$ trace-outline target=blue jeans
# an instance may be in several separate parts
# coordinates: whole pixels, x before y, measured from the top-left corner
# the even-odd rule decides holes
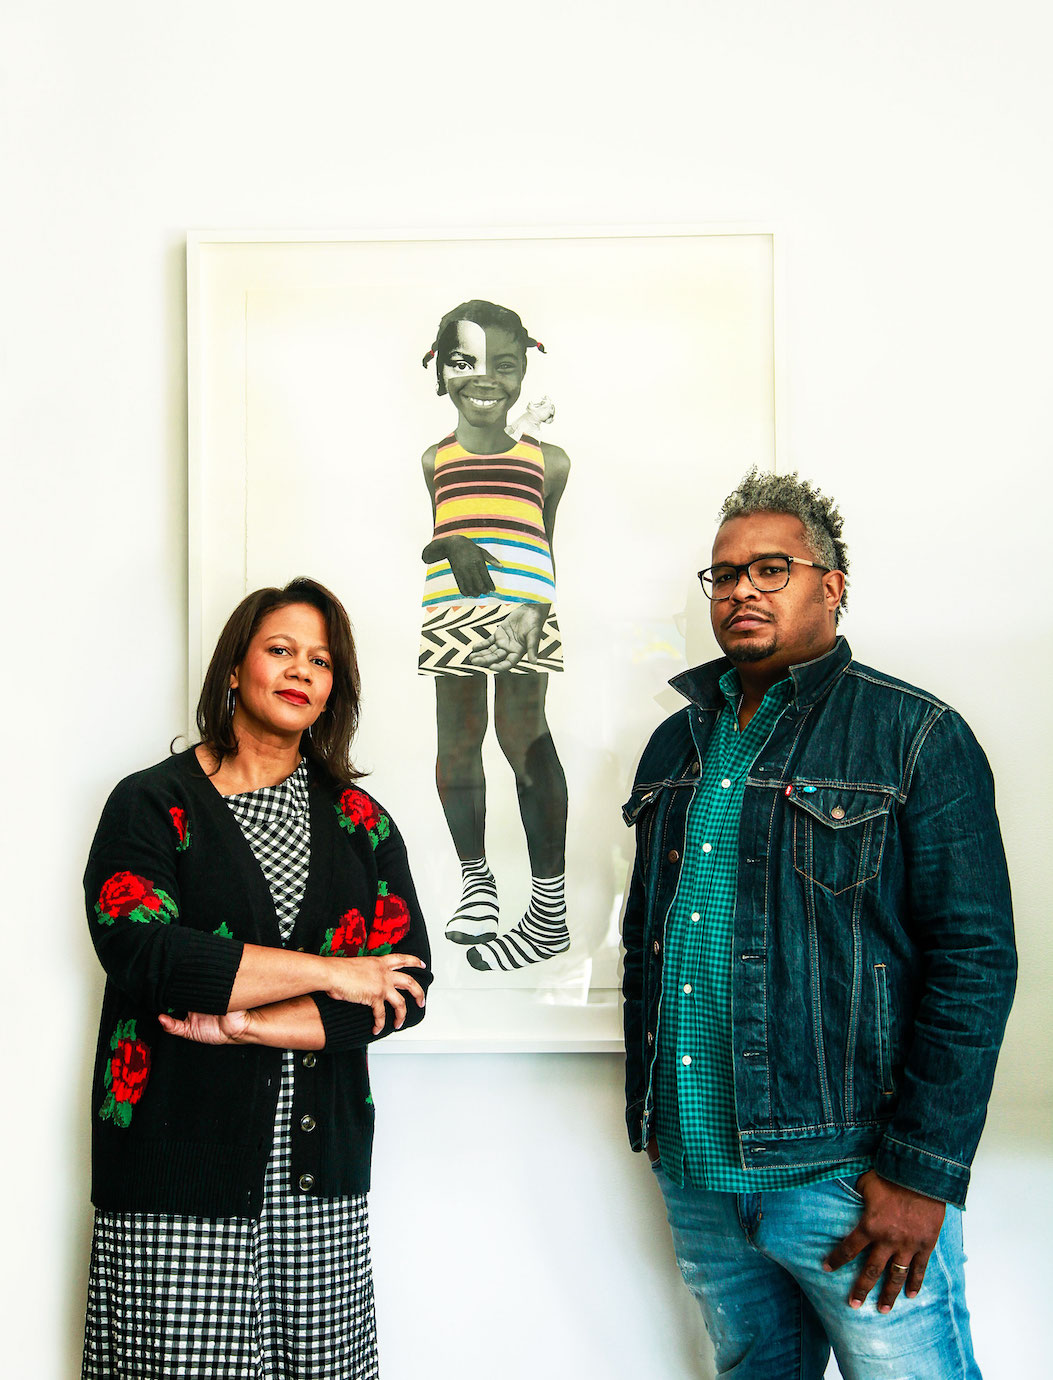
[[[822,1261],[832,1245],[858,1223],[862,1201],[851,1181],[835,1179],[805,1188],[739,1195],[677,1186],[658,1166],[654,1168],[664,1196],[678,1263],[685,1281],[697,1299],[715,1349],[718,1375],[743,1380],[822,1380],[832,1347],[844,1380],[979,1380],[980,1373],[973,1358],[968,1313],[965,1305],[961,1213],[950,1204],[920,1292],[913,1300],[901,1294],[888,1315],[876,1312],[880,1281],[860,1309],[849,1308],[847,1298],[862,1261],[858,1258],[832,1273],[823,1272]]]

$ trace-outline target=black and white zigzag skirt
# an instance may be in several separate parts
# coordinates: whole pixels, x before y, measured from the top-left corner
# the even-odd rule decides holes
[[[490,600],[442,605],[435,609],[428,609],[422,629],[418,667],[419,674],[437,676],[467,676],[494,673],[484,667],[472,665],[468,659],[498,624],[523,605]],[[562,672],[564,668],[561,636],[555,613],[550,611],[544,623],[536,660],[524,659],[509,670],[513,673]]]

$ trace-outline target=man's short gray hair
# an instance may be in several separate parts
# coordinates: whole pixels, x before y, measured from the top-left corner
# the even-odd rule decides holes
[[[724,501],[718,517],[721,525],[731,519],[761,512],[772,512],[797,517],[804,527],[809,548],[818,562],[845,575],[845,590],[847,594],[849,561],[845,544],[841,538],[843,520],[835,502],[794,472],[783,475],[759,471],[755,466],[744,477],[737,487]],[[843,594],[838,615],[845,606],[847,596]]]

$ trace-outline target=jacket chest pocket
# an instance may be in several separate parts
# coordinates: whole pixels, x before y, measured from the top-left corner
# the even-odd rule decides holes
[[[795,871],[830,894],[837,895],[859,886],[876,876],[879,871],[892,797],[887,793],[844,786],[823,786],[811,787],[795,784],[788,798],[793,810],[793,850]]]

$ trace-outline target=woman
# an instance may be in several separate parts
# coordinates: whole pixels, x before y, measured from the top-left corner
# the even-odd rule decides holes
[[[430,955],[402,841],[384,808],[356,786],[349,751],[358,716],[358,671],[350,625],[341,603],[318,583],[301,579],[244,598],[223,630],[205,678],[197,713],[200,744],[120,783],[107,803],[91,850],[85,880],[89,926],[107,977],[93,1091],[93,1199],[96,1209],[82,1377],[223,1377],[227,1380],[364,1380],[377,1374],[366,1208],[373,1118],[365,1046],[422,1018]]]

